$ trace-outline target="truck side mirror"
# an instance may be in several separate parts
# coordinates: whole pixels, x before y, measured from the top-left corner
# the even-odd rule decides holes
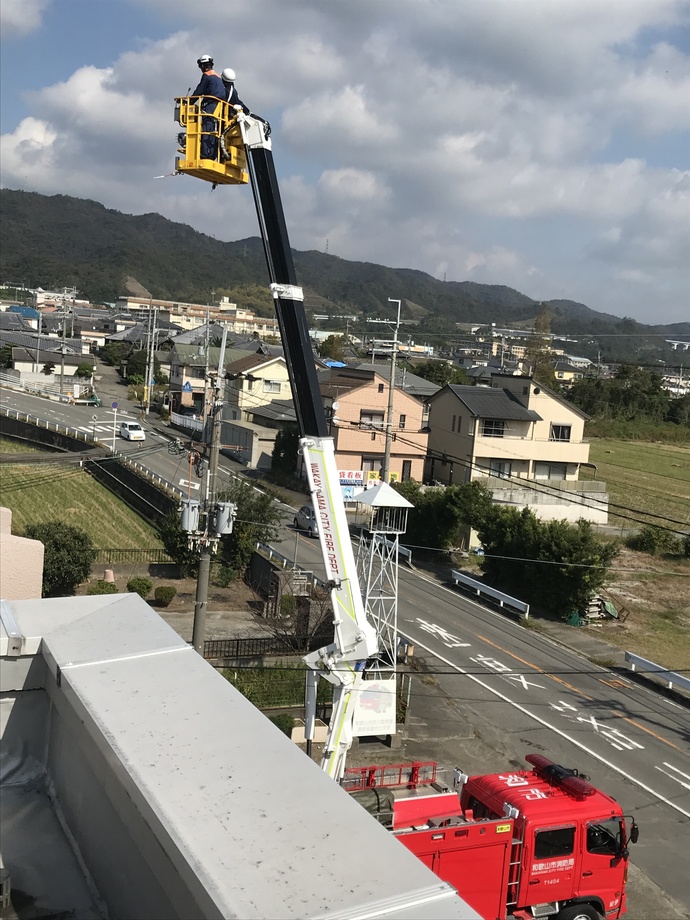
[[[634,844],[638,842],[639,836],[639,828],[637,824],[633,821],[630,832],[630,841]]]

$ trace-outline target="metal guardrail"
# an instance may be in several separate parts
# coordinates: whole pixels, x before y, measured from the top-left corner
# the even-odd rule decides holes
[[[630,664],[630,668],[633,672],[637,671],[653,673],[666,683],[669,689],[673,689],[674,683],[677,687],[681,687],[685,690],[690,691],[690,679],[646,659],[626,651],[625,654],[625,660]]]
[[[509,608],[524,615],[526,619],[529,617],[529,604],[504,593],[472,578],[459,571],[452,570],[452,579],[455,585],[468,589],[474,592],[479,596],[485,596],[497,601],[502,608]]]
[[[150,563],[155,564],[172,563],[173,561],[165,549],[159,548],[144,549],[138,548],[131,549],[109,548],[101,548],[97,550],[96,562],[101,564],[110,563]]]
[[[257,658],[265,655],[278,654],[299,654],[305,651],[296,643],[280,637],[274,636],[272,637],[250,637],[230,639],[208,640],[204,641],[203,657],[208,660],[219,659],[230,659]]]

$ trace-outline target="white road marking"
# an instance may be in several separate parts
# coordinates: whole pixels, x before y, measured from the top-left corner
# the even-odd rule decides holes
[[[675,772],[671,773],[656,765],[655,768],[677,782],[686,789],[690,789],[690,775],[682,772],[681,770],[666,762],[662,762],[664,766],[670,768],[668,769]],[[682,777],[689,782],[684,782],[673,773],[678,773]]]
[[[422,630],[426,631],[433,635],[437,635],[448,648],[470,647],[470,643],[464,642],[441,627],[424,620],[417,618],[417,622]]]
[[[527,691],[530,686],[540,689],[545,689],[544,686],[528,680],[521,674],[512,673],[504,675],[504,679],[513,681],[522,685]]]
[[[690,811],[685,810],[650,787],[591,749],[584,744],[530,711],[486,683],[475,675],[469,673],[461,667],[447,659],[434,650],[415,639],[414,645],[425,650],[437,659],[481,686],[490,693],[499,698],[531,719],[552,731],[570,743],[584,751],[598,761],[666,804],[671,808],[687,817],[690,817]]]

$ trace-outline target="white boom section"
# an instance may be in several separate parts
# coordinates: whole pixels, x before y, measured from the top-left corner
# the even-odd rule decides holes
[[[321,766],[334,780],[339,781],[344,773],[345,759],[352,742],[352,730],[357,692],[361,683],[364,664],[378,649],[377,633],[366,618],[335,458],[333,438],[303,438],[300,442],[318,526],[318,534],[331,592],[335,631],[334,642],[313,652],[304,659],[307,665],[334,685],[332,714],[327,735]],[[307,688],[306,738],[313,737],[317,680],[309,680]]]

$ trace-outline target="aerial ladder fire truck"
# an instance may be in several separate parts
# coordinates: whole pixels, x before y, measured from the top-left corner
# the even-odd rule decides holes
[[[176,160],[176,172],[192,175],[218,185],[251,183],[296,413],[302,454],[318,528],[318,535],[325,565],[333,613],[334,641],[304,658],[308,666],[305,736],[313,739],[318,681],[322,676],[333,685],[333,706],[321,766],[337,782],[343,777],[346,754],[351,745],[356,695],[361,686],[367,661],[375,655],[378,647],[376,631],[366,618],[331,437],[320,393],[303,300],[302,288],[298,287],[272,154],[269,125],[262,119],[237,110],[219,99],[211,112],[207,103],[202,113],[197,97],[183,97],[176,100],[176,118],[185,131],[178,136],[180,158]]]
[[[378,652],[378,636],[366,617],[331,438],[321,398],[308,332],[302,289],[298,286],[274,167],[268,123],[219,100],[211,113],[201,110],[198,98],[182,97],[176,100],[176,119],[184,130],[178,136],[177,173],[191,175],[217,185],[242,185],[251,182],[297,417],[301,450],[318,527],[318,535],[330,587],[335,641],[308,656],[307,739],[313,735],[318,680],[323,677],[334,685],[333,707],[321,766],[443,880],[450,883],[485,920],[552,918],[556,920],[615,920],[625,914],[629,845],[638,839],[638,826],[624,815],[619,803],[594,787],[584,775],[532,753],[525,758],[533,769],[473,776],[456,771],[454,790],[437,781],[434,764],[345,770],[345,760],[352,738],[356,694],[361,690],[367,664]]]

